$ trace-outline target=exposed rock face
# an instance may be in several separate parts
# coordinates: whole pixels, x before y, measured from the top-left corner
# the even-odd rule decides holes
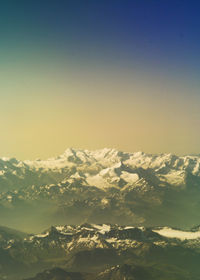
[[[27,235],[8,229],[0,229],[0,235],[7,233],[10,238],[1,237],[0,246],[1,270],[0,278],[12,280],[25,278],[38,273],[33,279],[41,280],[46,279],[51,280],[73,279],[98,280],[149,279],[173,279],[177,280],[182,279],[199,279],[200,243],[200,231],[185,231],[169,228],[151,228],[112,225],[108,224],[84,224],[80,226],[56,226],[52,227],[40,234],[31,235]]]
[[[84,221],[90,223],[106,223],[129,224],[137,226],[175,226],[189,228],[199,223],[200,217],[200,206],[199,202],[200,190],[200,156],[188,156],[180,157],[170,154],[152,155],[141,153],[125,153],[110,149],[105,149],[94,151],[69,149],[59,157],[46,160],[28,161],[22,161],[4,158],[0,159],[0,209],[2,214],[0,218],[0,224],[26,231],[39,231],[53,224],[80,224]]]

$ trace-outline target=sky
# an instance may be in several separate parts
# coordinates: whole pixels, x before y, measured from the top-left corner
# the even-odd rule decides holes
[[[21,159],[47,158],[61,154],[69,147],[84,149],[97,149],[108,147],[130,152],[141,151],[149,153],[200,154],[200,91],[200,62],[200,2],[192,0],[83,0],[60,0],[50,1],[40,0],[12,1],[1,1],[0,8],[0,137],[0,156],[14,157]]]

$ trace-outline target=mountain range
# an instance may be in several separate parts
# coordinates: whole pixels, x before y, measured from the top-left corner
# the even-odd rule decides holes
[[[45,160],[21,161],[14,158],[0,158],[0,279],[5,280],[141,280],[195,280],[200,279],[200,272],[199,267],[200,255],[200,155],[177,156],[170,154],[161,154],[153,155],[140,152],[132,153],[123,152],[112,149],[104,149],[93,151],[74,149],[67,149],[62,155]]]
[[[9,227],[28,232],[38,232],[54,224],[108,223],[124,225],[145,226],[173,226],[188,229],[200,223],[200,156],[191,155],[179,157],[171,154],[163,154],[153,155],[140,152],[134,153],[121,152],[114,149],[105,149],[94,151],[71,149],[67,149],[62,155],[48,160],[20,161],[13,158],[0,158],[0,210],[2,214],[0,218],[0,224]]]
[[[38,280],[64,280],[68,279],[103,280],[114,280],[133,279],[142,280],[147,279],[151,280],[155,279],[194,280],[200,279],[199,274],[200,248],[200,230],[186,231],[170,228],[151,228],[113,225],[107,224],[85,224],[77,226],[68,225],[62,226],[53,226],[39,234],[23,234],[19,232],[4,228],[0,228],[0,257],[1,261],[0,274],[0,279],[6,279],[11,280],[28,278]]]

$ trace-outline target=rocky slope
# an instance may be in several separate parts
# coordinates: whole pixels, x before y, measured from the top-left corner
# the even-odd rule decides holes
[[[97,279],[101,280],[122,279],[146,279],[174,279],[176,280],[181,279],[194,280],[199,279],[200,243],[200,231],[192,231],[188,232],[170,228],[150,228],[112,225],[108,224],[84,224],[80,226],[54,226],[40,234],[28,235],[19,238],[19,234],[9,236],[13,239],[1,239],[0,246],[0,256],[1,262],[0,275],[0,279],[7,279],[12,280],[25,278],[35,274],[39,273],[34,279],[40,280],[47,279]]]
[[[59,157],[46,160],[27,161],[19,161],[15,159],[0,158],[0,210],[2,214],[0,218],[0,224],[26,231],[37,231],[56,223],[80,224],[84,222],[95,223],[108,223],[129,224],[137,226],[176,226],[184,228],[189,228],[200,222],[200,156],[186,156],[180,157],[170,154],[151,155],[140,152],[134,153],[126,153],[111,149],[105,149],[94,151],[69,149]]]

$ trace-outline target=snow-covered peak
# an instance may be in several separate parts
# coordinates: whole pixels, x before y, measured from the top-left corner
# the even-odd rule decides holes
[[[146,154],[142,152],[128,153],[118,151],[115,149],[106,148],[97,150],[85,150],[69,148],[60,156],[43,160],[31,160],[19,161],[15,159],[4,158],[0,159],[0,176],[2,188],[14,188],[16,184],[16,180],[20,180],[18,186],[28,185],[28,183],[41,185],[55,183],[66,182],[70,180],[74,182],[83,179],[88,185],[104,189],[111,187],[120,188],[129,185],[133,186],[138,182],[142,180],[151,185],[156,182],[156,185],[164,186],[168,184],[175,187],[185,187],[187,176],[190,173],[195,176],[200,176],[200,156],[191,156],[191,155],[179,157],[172,154],[160,154],[156,155],[150,154]],[[34,180],[31,180],[31,175]]]
[[[118,164],[122,164],[122,162],[135,167],[150,168],[154,169],[159,170],[166,168],[174,169],[179,170],[188,170],[196,174],[200,172],[200,156],[193,156],[191,155],[178,157],[178,156],[171,154],[148,154],[141,152],[126,153],[119,151],[115,149],[107,148],[95,150],[85,150],[69,148],[60,156],[54,158],[50,158],[46,160],[30,160],[20,161],[16,159],[12,158],[8,158],[2,157],[0,160],[2,164],[0,165],[7,165],[8,163],[12,165],[19,165],[22,163],[28,167],[34,168],[47,168],[51,169],[58,168],[62,168],[68,165],[73,164],[77,165],[87,163],[98,163],[103,164],[104,168],[109,167],[116,165],[116,169]]]
[[[90,248],[94,247],[99,248],[104,248],[112,246],[116,248],[120,248],[135,247],[137,242],[144,242],[148,241],[155,242],[155,244],[159,245],[176,242],[174,239],[181,242],[188,242],[197,240],[197,246],[200,246],[200,231],[187,231],[179,230],[167,227],[163,227],[151,229],[143,227],[125,226],[114,225],[108,224],[84,224],[80,226],[67,226],[69,225],[52,227],[46,231],[41,234],[31,235],[25,239],[29,242],[41,243],[46,240],[48,240],[51,244],[53,239],[57,244],[63,243],[66,249],[71,251],[76,248]]]

